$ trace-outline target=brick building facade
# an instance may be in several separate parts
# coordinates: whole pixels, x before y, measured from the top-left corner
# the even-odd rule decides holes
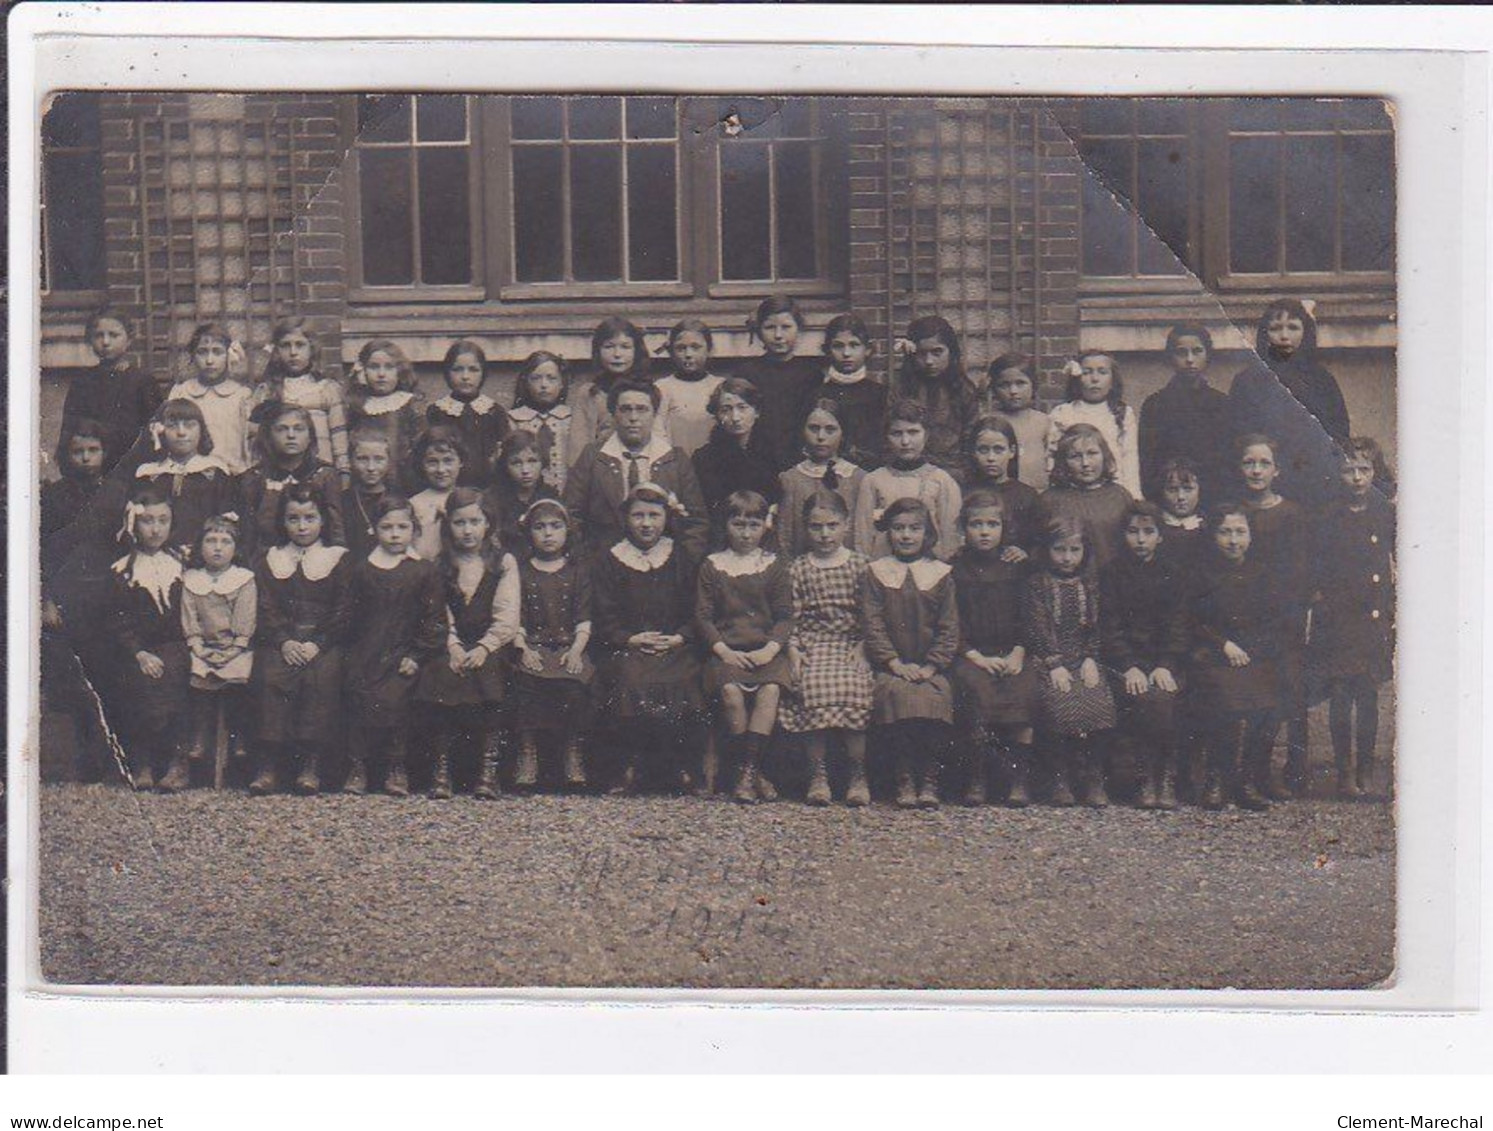
[[[66,379],[93,360],[82,335],[87,311],[106,302],[134,321],[136,359],[161,377],[174,373],[193,324],[224,320],[261,370],[270,321],[293,310],[312,319],[326,372],[345,369],[372,336],[398,340],[428,381],[451,339],[480,339],[504,376],[534,348],[551,348],[587,367],[590,328],[605,314],[626,313],[660,346],[668,326],[690,314],[716,327],[721,368],[756,352],[744,322],[765,293],[797,294],[815,327],[845,309],[864,317],[878,343],[881,373],[893,338],[917,315],[941,313],[958,328],[973,367],[1011,349],[1035,356],[1045,400],[1060,396],[1062,364],[1079,348],[1104,348],[1119,356],[1135,404],[1167,376],[1160,350],[1168,326],[1185,318],[1210,325],[1221,350],[1212,375],[1223,386],[1243,362],[1258,311],[1276,294],[1315,299],[1325,357],[1344,385],[1356,427],[1394,444],[1393,142],[1387,113],[1377,102],[1308,100],[531,98],[442,95],[108,93],[56,95],[43,123],[43,452]]]

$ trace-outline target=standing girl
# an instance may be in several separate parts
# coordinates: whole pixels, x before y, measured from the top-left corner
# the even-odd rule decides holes
[[[414,442],[421,430],[421,420],[417,407],[420,396],[415,387],[414,370],[404,353],[394,342],[374,339],[362,346],[353,373],[353,383],[349,405],[349,425],[356,431],[373,430],[382,432],[388,439],[392,463],[390,486],[396,490],[407,490],[416,480],[412,475],[412,454]]]
[[[1087,424],[1097,429],[1113,453],[1116,464],[1115,479],[1134,498],[1141,498],[1138,428],[1136,413],[1123,399],[1123,383],[1117,362],[1111,355],[1095,351],[1086,351],[1070,364],[1066,401],[1053,409],[1049,437],[1049,472],[1055,470],[1057,444],[1066,431],[1076,424]]]
[[[608,652],[605,668],[606,710],[623,728],[624,761],[618,793],[633,790],[640,751],[659,750],[680,787],[688,784],[685,760],[691,750],[699,749],[703,718],[699,664],[693,649],[695,634],[694,565],[667,534],[671,505],[676,505],[665,490],[646,481],[628,492],[620,510],[625,537],[600,556],[594,597],[597,633]]]
[[[1023,603],[1024,636],[1030,658],[1040,674],[1040,705],[1044,732],[1051,738],[1054,757],[1052,803],[1063,807],[1074,803],[1073,785],[1078,785],[1086,806],[1101,807],[1109,804],[1100,757],[1093,737],[1116,726],[1116,708],[1107,682],[1100,671],[1100,600],[1095,562],[1085,525],[1074,518],[1055,518],[1044,528],[1040,543],[1041,569],[1028,580]]]
[[[580,735],[587,732],[591,714],[591,686],[595,672],[586,650],[592,635],[592,574],[586,563],[568,551],[570,514],[557,499],[539,499],[519,518],[530,547],[520,566],[521,614],[515,645],[517,656],[512,686],[513,708],[512,722],[518,733],[519,750],[515,784],[526,788],[537,783],[541,734],[554,734],[561,748],[564,780],[572,790],[587,785]]]
[[[422,671],[414,698],[429,707],[432,770],[429,797],[449,800],[452,790],[450,766],[452,741],[459,736],[476,739],[480,752],[474,796],[488,801],[497,798],[502,732],[500,715],[506,688],[505,652],[517,632],[519,619],[519,574],[514,558],[503,551],[480,491],[460,486],[451,493],[440,528],[443,550],[440,562],[446,624],[446,652],[427,661]]]
[[[968,804],[984,804],[990,765],[1000,763],[1008,782],[1007,805],[1020,808],[1028,804],[1033,731],[1039,695],[1035,668],[1027,662],[1021,623],[1021,602],[1027,571],[1023,560],[1011,561],[1001,553],[1007,542],[1004,500],[993,492],[980,488],[966,495],[960,517],[965,543],[951,564],[960,626],[960,642],[952,673],[957,700],[970,734],[974,757],[965,799]]]
[[[217,735],[220,710],[228,732],[230,755],[239,765],[247,755],[248,720],[245,705],[247,687],[253,667],[251,644],[257,625],[257,591],[253,572],[234,561],[240,539],[237,517],[214,515],[205,520],[194,552],[201,565],[183,573],[182,625],[190,655],[190,727],[189,760],[199,762],[211,757]]]
[[[313,449],[318,459],[333,466],[342,477],[344,488],[350,483],[351,468],[348,445],[348,421],[344,392],[339,380],[318,374],[313,367],[315,347],[306,330],[308,319],[295,316],[281,319],[274,324],[271,337],[272,353],[264,375],[263,399],[276,400],[305,408],[310,415],[314,440]]]
[[[891,503],[877,525],[890,541],[891,555],[872,561],[862,603],[867,656],[876,671],[872,721],[887,728],[888,740],[895,752],[896,804],[900,807],[937,808],[941,756],[948,745],[953,717],[953,695],[946,672],[954,659],[960,636],[951,566],[932,557],[937,534],[928,506],[916,498],[900,498]]]
[[[286,489],[295,484],[306,484],[318,493],[325,522],[324,538],[330,544],[343,545],[346,541],[339,474],[329,465],[318,460],[310,449],[312,432],[310,416],[306,409],[272,401],[260,404],[254,411],[264,450],[264,460],[238,478],[239,504],[237,510],[244,520],[245,556],[252,559],[257,550],[277,544],[281,536],[278,524],[279,504]]]
[[[1245,488],[1243,503],[1250,513],[1251,553],[1277,586],[1279,612],[1283,618],[1279,670],[1282,682],[1275,736],[1282,721],[1286,725],[1288,750],[1284,772],[1284,790],[1274,784],[1269,759],[1254,768],[1261,776],[1254,786],[1273,801],[1307,794],[1308,784],[1308,746],[1306,668],[1305,662],[1310,598],[1310,565],[1313,555],[1311,523],[1306,507],[1275,492],[1281,448],[1273,439],[1256,433],[1241,437],[1238,445],[1240,474]]]
[[[1001,499],[1003,515],[1003,544],[1000,555],[1008,562],[1020,562],[1030,555],[1036,535],[1035,516],[1040,497],[1035,489],[1020,480],[1018,458],[1019,445],[1014,426],[1005,416],[990,415],[978,418],[968,429],[965,448],[967,460],[963,490],[966,495],[976,490],[988,491]]]
[[[171,387],[167,400],[184,398],[195,403],[203,416],[207,433],[212,437],[214,449],[231,474],[238,475],[249,467],[253,460],[250,414],[254,398],[250,390],[235,377],[231,370],[244,364],[243,349],[220,324],[208,323],[196,327],[187,348],[194,376]]]
[[[183,397],[166,401],[160,412],[162,459],[141,464],[135,471],[136,483],[150,483],[171,498],[173,511],[173,546],[183,561],[193,554],[206,518],[233,509],[236,488],[227,466],[215,454],[215,446],[198,403]]]
[[[857,316],[845,314],[834,317],[826,326],[823,350],[827,364],[819,379],[806,393],[804,409],[824,401],[831,402],[843,432],[842,453],[849,460],[865,469],[880,465],[887,403],[887,390],[884,384],[869,377],[867,366],[875,351],[866,323]]]
[[[328,514],[323,496],[309,483],[291,483],[279,494],[276,524],[278,535],[256,567],[258,633],[254,672],[257,685],[258,770],[249,791],[261,795],[275,790],[282,771],[297,773],[295,787],[299,793],[314,794],[321,788],[321,764],[346,727],[341,701],[346,637],[351,626],[351,557],[344,547],[327,543]]]
[[[82,420],[96,421],[103,431],[103,458],[99,474],[108,475],[137,442],[155,408],[152,395],[154,384],[148,376],[133,368],[127,355],[132,341],[129,326],[122,316],[105,306],[89,316],[85,331],[87,342],[97,358],[97,364],[69,382],[63,404],[57,458],[66,475],[68,441]]]
[[[1051,417],[1033,407],[1036,389],[1030,373],[1030,359],[1019,354],[1004,354],[989,365],[990,383],[997,412],[1010,420],[1017,436],[1017,462],[1020,480],[1040,492],[1048,487],[1048,439],[1051,429]]]
[[[926,411],[929,459],[947,470],[956,470],[961,462],[960,443],[965,421],[994,411],[993,396],[988,384],[983,388],[975,388],[964,369],[960,343],[952,325],[943,317],[927,316],[916,320],[910,325],[902,346],[904,356],[895,395],[921,403]]]
[[[711,700],[718,700],[732,742],[737,746],[738,779],[734,797],[738,802],[751,803],[757,799],[757,776],[762,752],[774,729],[782,690],[792,682],[785,648],[792,625],[792,597],[787,564],[775,554],[763,550],[762,541],[769,528],[769,502],[756,491],[744,490],[729,494],[722,508],[728,548],[708,556],[699,570],[696,611],[697,635],[710,651],[704,674],[705,691]],[[829,804],[829,787],[821,766],[810,787],[809,804]]]
[[[536,351],[526,359],[517,375],[513,406],[509,415],[514,428],[533,434],[537,439],[544,481],[558,497],[563,492],[569,464],[569,436],[572,425],[572,409],[568,403],[569,375],[564,359],[548,351]]]
[[[423,559],[434,562],[441,554],[441,524],[447,509],[448,500],[459,481],[464,462],[462,447],[455,431],[443,426],[430,428],[417,439],[413,453],[415,471],[426,487],[408,500],[416,519],[416,533],[412,549]]]
[[[1281,685],[1278,666],[1281,638],[1277,584],[1252,553],[1251,512],[1236,503],[1219,503],[1210,510],[1207,523],[1213,547],[1193,587],[1190,614],[1194,641],[1189,669],[1201,717],[1207,721],[1207,775],[1200,804],[1204,809],[1221,810],[1230,795],[1241,809],[1264,810],[1271,804],[1256,786],[1267,775]]]
[[[592,334],[591,351],[595,375],[576,389],[572,402],[573,416],[568,438],[567,463],[573,466],[586,446],[611,435],[614,427],[609,399],[612,387],[624,381],[652,384],[648,347],[642,330],[626,318],[613,316],[601,321]]]
[[[348,716],[356,728],[349,749],[350,770],[343,791],[362,794],[367,788],[365,765],[370,754],[382,757],[385,794],[402,797],[408,794],[406,763],[411,703],[421,665],[438,655],[446,641],[442,580],[434,562],[424,560],[411,548],[421,529],[410,502],[396,495],[385,495],[375,508],[377,547],[352,568],[350,601],[353,613],[346,659],[345,694]]]
[[[1335,757],[1339,797],[1353,798],[1369,791],[1377,745],[1379,685],[1393,677],[1395,622],[1395,509],[1389,500],[1389,471],[1378,443],[1367,437],[1350,439],[1342,470],[1343,499],[1324,516],[1320,533],[1316,589],[1320,595],[1314,612],[1312,646],[1315,675],[1324,681],[1329,698],[1329,726]]]
[[[544,467],[538,438],[532,433],[519,430],[510,434],[502,444],[498,454],[494,482],[485,494],[486,504],[497,525],[500,544],[506,547],[523,545],[527,540],[520,527],[520,517],[540,498],[557,498],[557,494],[543,478]]]
[[[856,501],[854,541],[874,559],[891,553],[890,544],[878,521],[894,500],[908,497],[921,499],[932,518],[936,537],[935,553],[942,561],[952,557],[959,547],[958,518],[962,500],[960,487],[948,472],[927,460],[926,447],[929,437],[927,410],[918,401],[898,400],[889,409],[885,436],[887,459],[884,465],[866,474]]]
[[[797,447],[802,404],[821,375],[821,360],[798,355],[799,340],[806,327],[806,320],[796,300],[790,296],[774,295],[762,300],[747,324],[750,335],[761,341],[764,353],[739,365],[736,375],[751,381],[762,396],[763,413],[759,425],[766,450],[772,453],[780,469],[792,463]]]
[[[1074,424],[1065,431],[1057,444],[1050,488],[1039,497],[1037,520],[1039,534],[1054,519],[1067,517],[1087,525],[1094,568],[1101,571],[1121,550],[1121,527],[1127,510],[1134,497],[1115,481],[1116,465],[1112,451],[1098,429],[1086,424]]]
[[[459,483],[463,486],[485,487],[491,480],[497,448],[513,427],[507,412],[492,398],[481,392],[488,372],[486,354],[478,344],[469,340],[458,340],[448,349],[443,362],[443,373],[449,392],[427,408],[427,423],[432,427],[445,427],[455,432],[462,449],[462,467]]]
[[[347,544],[356,561],[371,551],[376,542],[373,515],[378,499],[389,491],[389,478],[392,468],[388,436],[383,431],[360,429],[350,436],[352,483],[344,497]]]
[[[1187,459],[1195,468],[1206,469],[1202,477],[1212,492],[1225,491],[1232,473],[1227,457],[1234,435],[1228,396],[1208,383],[1206,372],[1214,351],[1212,336],[1204,326],[1193,324],[1175,325],[1167,335],[1165,351],[1174,373],[1168,384],[1144,400],[1139,414],[1139,449],[1142,483],[1147,498],[1160,502],[1163,466],[1172,459]]]
[[[844,803],[853,807],[869,805],[870,797],[866,773],[866,730],[871,714],[873,682],[865,654],[862,606],[870,560],[843,545],[849,528],[850,511],[841,495],[825,489],[809,497],[802,506],[801,521],[809,550],[789,568],[794,620],[789,639],[789,656],[795,691],[782,706],[780,721],[785,731],[804,735],[813,781],[824,777],[829,739],[841,735],[851,772]]]
[[[168,549],[171,540],[172,508],[169,497],[155,487],[143,486],[133,493],[125,508],[126,534],[132,550],[110,567],[113,579],[109,610],[118,666],[117,686],[127,728],[130,777],[135,790],[149,790],[157,786],[164,792],[174,792],[188,785],[185,736],[182,732],[188,701],[189,657],[182,622],[182,565]]]
[[[771,507],[776,507],[780,494],[777,465],[761,440],[760,425],[761,395],[751,382],[737,376],[721,380],[709,401],[709,410],[716,422],[709,441],[694,454],[693,465],[711,522],[711,546],[718,547],[726,543],[726,500],[738,491],[754,492],[765,498]]]
[[[668,441],[692,456],[706,443],[716,422],[711,400],[724,378],[708,372],[714,342],[711,332],[703,321],[690,318],[677,323],[670,331],[667,347],[673,366],[673,372],[657,382],[661,397],[658,420]]]
[[[780,474],[781,498],[779,517],[779,541],[784,551],[793,559],[809,551],[808,537],[803,522],[804,509],[809,500],[821,490],[838,494],[845,503],[847,514],[854,514],[865,472],[857,465],[841,457],[844,432],[839,417],[840,406],[829,398],[809,402],[801,437],[804,460]],[[846,542],[853,547],[851,532],[846,530]]]

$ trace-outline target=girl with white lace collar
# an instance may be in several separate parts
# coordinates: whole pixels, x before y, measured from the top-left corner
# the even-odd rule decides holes
[[[792,625],[792,596],[786,561],[761,547],[771,522],[768,501],[756,491],[737,491],[725,498],[722,507],[728,549],[709,555],[700,568],[697,586],[696,623],[699,636],[710,650],[703,676],[708,697],[719,702],[739,772],[734,797],[743,804],[757,801],[757,778],[762,753],[775,727],[782,690],[792,684],[786,647]]]
[[[274,792],[281,779],[294,775],[294,789],[310,795],[321,789],[321,763],[346,727],[342,710],[343,650],[350,620],[350,557],[344,547],[328,544],[326,535],[329,519],[323,495],[310,483],[291,483],[279,496],[276,542],[260,560],[256,572],[257,618],[257,772],[250,786],[251,794]]]
[[[448,639],[444,603],[444,583],[435,563],[424,559],[412,546],[420,534],[420,521],[409,500],[387,493],[374,508],[376,547],[364,560],[353,563],[350,600],[354,613],[346,656],[345,694],[348,714],[357,727],[349,745],[350,770],[344,792],[360,793],[366,789],[365,763],[371,758],[383,768],[383,790],[391,796],[407,796],[409,789],[406,760],[416,679],[422,666],[445,650]]]
[[[515,428],[535,435],[538,441],[545,483],[558,495],[563,492],[569,467],[570,437],[573,415],[568,399],[570,384],[569,371],[563,358],[549,351],[540,350],[533,353],[525,360],[517,376],[510,418]]]
[[[318,459],[336,468],[346,489],[351,477],[346,398],[340,380],[320,373],[315,368],[316,344],[309,334],[307,317],[291,316],[277,320],[271,331],[271,355],[265,370],[261,390],[266,399],[277,400],[303,407],[310,413],[314,439],[313,449]]]
[[[938,808],[940,760],[952,737],[953,707],[952,689],[946,674],[956,655],[960,628],[950,566],[932,556],[939,534],[927,504],[915,497],[894,500],[876,525],[891,547],[890,555],[872,561],[864,596],[866,655],[876,672],[872,721],[882,727],[895,754],[896,804],[900,807]]]
[[[779,512],[780,520],[779,543],[791,558],[809,552],[809,541],[802,519],[805,505],[819,490],[829,490],[839,495],[853,515],[866,471],[842,456],[844,429],[839,402],[828,398],[811,400],[800,431],[804,460],[779,475],[782,494]],[[846,545],[855,548],[853,533],[847,526]]]
[[[242,347],[222,324],[206,323],[197,327],[188,343],[187,352],[193,376],[170,387],[167,400],[186,399],[196,403],[206,419],[206,430],[211,434],[218,455],[231,474],[238,475],[253,463],[254,430],[249,418],[255,397],[242,380],[247,377],[247,360]]]
[[[135,480],[157,486],[171,497],[173,509],[173,545],[183,560],[192,554],[207,518],[233,508],[236,488],[228,468],[218,456],[202,410],[196,402],[182,397],[166,401],[158,414],[160,459],[140,464],[135,473]]]
[[[625,536],[600,558],[595,595],[595,618],[598,638],[607,651],[604,669],[605,709],[619,725],[623,772],[616,790],[628,793],[634,786],[640,754],[652,752],[666,781],[682,786],[689,782],[685,758],[702,745],[703,701],[699,687],[699,664],[692,646],[696,638],[694,572],[687,555],[679,551],[667,533],[672,511],[669,493],[646,481],[629,491],[620,509]]]
[[[453,343],[445,355],[442,370],[449,392],[428,407],[426,417],[428,426],[449,428],[456,433],[462,448],[462,463],[459,485],[486,487],[493,477],[493,461],[497,448],[512,430],[512,422],[504,408],[482,391],[487,374],[486,352],[475,342],[463,339]]]
[[[424,664],[415,695],[429,721],[432,799],[448,799],[452,796],[451,744],[459,735],[477,739],[480,753],[474,796],[485,801],[497,798],[503,702],[506,696],[506,656],[519,627],[519,570],[513,556],[504,552],[498,537],[495,517],[487,510],[482,493],[471,487],[457,487],[451,494],[439,530],[443,549],[438,566],[443,580],[446,650]]]
[[[411,457],[414,444],[423,427],[422,414],[417,410],[422,397],[416,387],[413,366],[398,345],[386,339],[374,339],[361,348],[352,372],[352,386],[349,393],[348,422],[351,431],[375,430],[388,436],[392,461],[390,484],[396,491],[409,491],[417,480],[412,474]]]
[[[137,487],[125,509],[125,525],[131,552],[113,564],[110,621],[120,667],[115,684],[119,689],[130,774],[135,790],[153,789],[176,790],[187,785],[185,748],[181,722],[186,712],[189,664],[182,622],[182,568],[179,560],[169,549],[173,517],[171,499],[156,486]]]
[[[257,589],[253,573],[235,561],[240,538],[237,514],[215,514],[205,521],[193,553],[200,565],[187,570],[183,577],[182,622],[190,655],[190,729],[189,762],[201,764],[211,757],[216,746],[220,709],[226,724],[231,758],[240,766],[247,755],[246,689],[254,663],[251,642],[256,629]]]
[[[670,443],[692,456],[705,445],[717,420],[710,401],[724,378],[709,371],[714,338],[708,326],[700,319],[688,318],[671,327],[666,347],[674,370],[656,383],[662,395],[658,415],[659,429]]]
[[[441,555],[441,524],[445,516],[449,497],[460,481],[466,458],[457,432],[445,426],[429,428],[416,442],[413,453],[416,472],[426,487],[408,499],[417,520],[417,533],[413,547],[420,557],[433,562]]]

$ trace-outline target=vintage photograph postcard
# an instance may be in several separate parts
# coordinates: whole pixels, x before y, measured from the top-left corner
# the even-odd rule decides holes
[[[38,902],[40,971],[55,986],[907,989],[1365,989],[1387,984],[1396,968],[1396,114],[1390,99],[1355,96],[939,97],[407,91],[226,93],[67,88],[41,111],[38,547],[41,561]]]

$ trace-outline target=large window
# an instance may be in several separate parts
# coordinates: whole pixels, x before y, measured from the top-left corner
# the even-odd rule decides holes
[[[843,292],[843,248],[831,220],[845,195],[834,187],[842,166],[833,113],[808,98],[677,98],[670,96],[512,96],[360,95],[351,125],[355,132],[356,287],[358,298],[526,301],[578,297],[730,297],[780,290],[829,294]]]
[[[41,238],[41,283],[43,293],[102,291],[106,283],[103,211],[103,182],[101,161],[98,94],[70,91],[53,96],[42,121]]]
[[[1091,99],[1080,102],[1078,150],[1085,164],[1082,201],[1082,274],[1095,286],[1133,287],[1139,290],[1185,284],[1194,275],[1210,287],[1274,286],[1291,280],[1319,285],[1381,284],[1392,276],[1394,261],[1394,156],[1391,124],[1381,101],[1370,99],[1243,98],[1195,100],[1147,99]]]

